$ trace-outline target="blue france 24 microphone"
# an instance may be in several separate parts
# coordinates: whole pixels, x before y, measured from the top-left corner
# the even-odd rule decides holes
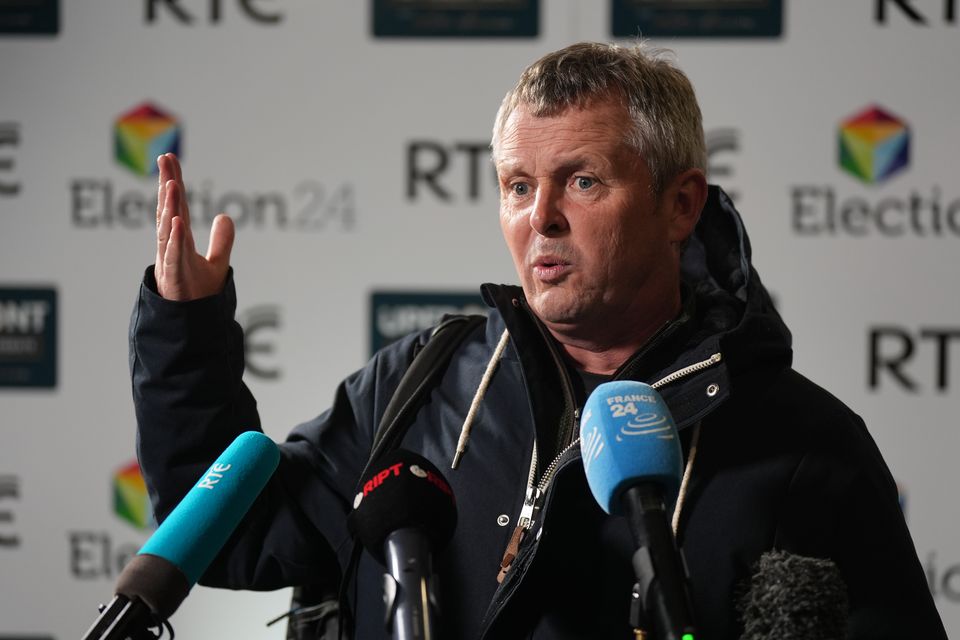
[[[638,548],[632,559],[646,622],[652,625],[655,637],[661,640],[692,640],[696,633],[685,567],[670,527],[670,517],[679,489],[682,472],[682,453],[677,430],[670,412],[659,393],[649,385],[633,381],[616,381],[599,385],[585,403],[580,431],[582,456],[587,480],[595,499],[607,513],[626,516]]]
[[[118,579],[115,596],[84,636],[84,640],[119,640],[157,637],[146,630],[168,619],[175,611],[227,541],[277,468],[280,454],[276,444],[262,433],[251,431],[239,435],[203,475],[123,570]]]

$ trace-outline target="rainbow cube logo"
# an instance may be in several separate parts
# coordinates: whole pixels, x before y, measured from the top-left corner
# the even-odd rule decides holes
[[[155,160],[160,154],[171,153],[179,155],[180,147],[181,127],[174,117],[149,102],[145,102],[122,115],[114,123],[114,146],[116,160],[136,174],[142,176],[156,175],[158,171]]]
[[[839,163],[844,170],[867,184],[877,184],[885,181],[905,168],[909,162],[910,131],[904,120],[875,105],[867,108],[846,120],[841,124],[838,137],[839,155]]]
[[[113,491],[114,511],[122,519],[139,529],[150,529],[156,526],[145,483],[140,471],[138,463],[134,461],[115,472],[113,479]]]

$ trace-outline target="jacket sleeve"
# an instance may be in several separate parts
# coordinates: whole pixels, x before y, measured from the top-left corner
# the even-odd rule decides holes
[[[356,483],[368,456],[376,423],[407,364],[416,336],[410,336],[382,352],[338,386],[331,409],[294,429],[281,447],[280,466],[221,553],[201,579],[202,584],[231,588],[270,589],[299,584],[334,584],[339,576],[337,558],[342,564],[350,553],[345,517],[351,507]],[[157,519],[161,523],[218,455],[242,432],[261,429],[255,400],[243,381],[243,332],[234,319],[236,299],[232,270],[222,294],[188,302],[167,301],[158,296],[151,266],[146,272],[131,319],[129,339],[133,399],[138,427],[137,452]]]
[[[806,555],[830,557],[836,562],[847,588],[849,599],[849,619],[846,637],[855,640],[916,637],[946,639],[946,635],[933,601],[899,503],[896,484],[877,447],[861,419],[848,410],[846,418],[833,433],[834,437],[825,446],[812,448],[801,461],[792,480],[784,519],[779,530],[780,544],[787,550]]]

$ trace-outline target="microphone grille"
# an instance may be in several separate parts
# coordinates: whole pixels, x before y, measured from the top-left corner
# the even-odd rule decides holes
[[[397,449],[382,456],[361,483],[361,490],[356,497],[354,508],[348,519],[348,524],[369,553],[380,562],[384,563],[384,542],[390,533],[403,528],[417,528],[426,535],[435,551],[443,547],[452,538],[457,519],[455,500],[449,484],[436,467],[422,456],[406,450]]]
[[[841,640],[845,638],[849,604],[846,585],[835,563],[828,559],[801,556],[782,551],[770,551],[763,554],[755,566],[747,586],[738,598],[737,607],[744,625],[744,632],[740,640]]]

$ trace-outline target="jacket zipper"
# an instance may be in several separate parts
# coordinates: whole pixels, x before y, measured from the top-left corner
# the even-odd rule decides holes
[[[543,499],[564,455],[580,443],[580,439],[577,435],[572,441],[561,450],[544,471],[539,483],[535,483],[537,465],[536,442],[534,445],[525,498],[518,520],[518,524],[511,537],[501,562],[501,566],[497,580],[501,583],[518,555],[520,546],[527,532],[532,528],[542,504]],[[692,374],[714,366],[722,360],[721,353],[715,353],[707,359],[682,368],[655,382],[651,385],[655,390]],[[577,408],[574,413],[573,434],[579,425],[580,412]]]
[[[561,379],[565,406],[574,407],[573,418],[568,431],[561,432],[560,442],[567,438],[571,440],[559,453],[540,478],[540,482],[536,483],[538,467],[536,436],[534,441],[525,497],[518,520],[517,526],[511,536],[501,561],[500,570],[497,577],[498,584],[502,582],[517,556],[521,544],[526,534],[533,526],[547,488],[561,456],[578,443],[579,439],[576,435],[578,431],[580,412],[575,406],[571,384],[564,365],[544,327],[527,306],[525,300],[521,302],[526,312],[529,313],[549,350]]]
[[[715,353],[707,359],[680,369],[655,382],[651,385],[654,389],[658,389],[679,379],[698,372],[718,364],[721,360],[723,356],[719,353]]]

